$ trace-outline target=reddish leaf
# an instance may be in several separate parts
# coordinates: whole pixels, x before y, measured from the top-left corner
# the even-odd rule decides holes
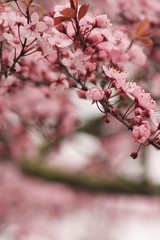
[[[31,5],[33,1],[34,0],[22,0],[23,4],[27,7]]]
[[[34,6],[40,9],[41,13],[44,14],[46,13],[46,10],[40,5],[36,3],[31,3],[31,7],[35,7]]]
[[[29,0],[22,0],[22,2],[27,8],[29,5]]]
[[[57,16],[59,17],[55,17],[54,20],[54,24],[55,26],[65,21],[69,21],[70,19],[66,17],[62,16]]]
[[[89,5],[88,4],[85,4],[81,5],[81,6],[78,13],[78,18],[79,20],[84,17],[88,10]]]
[[[145,31],[143,32],[142,32],[140,36],[143,37],[151,36],[153,32],[151,31]]]
[[[71,8],[67,8],[63,10],[60,12],[64,17],[70,18],[74,18],[73,19],[76,17],[76,13],[75,9]]]
[[[153,41],[151,39],[147,38],[147,39],[144,38],[139,40],[145,45],[148,46],[152,46],[153,45]]]
[[[71,8],[75,9],[77,12],[78,6],[78,0],[70,0],[70,4]]]
[[[144,33],[147,26],[149,23],[148,19],[144,19],[139,25],[136,32],[136,36],[141,36],[142,33],[143,35],[143,31]]]

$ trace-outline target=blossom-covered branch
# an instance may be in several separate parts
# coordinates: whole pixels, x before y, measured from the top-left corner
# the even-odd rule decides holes
[[[39,14],[32,9],[33,1],[25,0],[22,7],[17,0],[12,0],[11,3],[18,7],[17,11],[12,9],[5,1],[0,7],[0,29],[1,33],[0,42],[0,64],[1,68],[0,79],[0,112],[1,134],[5,140],[1,143],[2,152],[5,152],[7,148],[14,150],[13,135],[18,137],[21,136],[23,145],[21,148],[22,151],[28,147],[29,129],[32,128],[38,129],[47,140],[57,142],[62,136],[66,136],[73,131],[78,122],[72,102],[72,96],[69,91],[77,88],[78,96],[88,99],[92,104],[96,103],[99,110],[104,114],[106,122],[109,123],[109,116],[110,114],[131,131],[132,131],[133,140],[138,143],[138,151],[131,153],[132,158],[136,158],[141,147],[151,144],[160,150],[160,125],[158,119],[158,106],[149,93],[135,82],[130,80],[127,64],[130,63],[131,67],[137,65],[143,69],[147,61],[147,57],[144,48],[139,42],[151,46],[153,43],[150,38],[151,32],[146,30],[146,27],[149,22],[145,19],[139,24],[131,39],[126,32],[119,29],[115,30],[106,14],[94,15],[89,12],[89,6],[85,4],[80,5],[77,0],[70,0],[70,2],[62,5],[55,5],[54,9],[48,14]],[[21,155],[18,148],[16,153]]]

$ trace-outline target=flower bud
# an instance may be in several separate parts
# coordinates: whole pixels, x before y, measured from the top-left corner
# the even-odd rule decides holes
[[[137,109],[136,107],[134,111],[136,116],[138,115],[142,115],[143,110],[142,109],[138,107]]]
[[[113,108],[111,111],[111,112],[114,116],[118,116],[118,109],[117,108]]]
[[[129,155],[134,159],[136,159],[138,157],[138,153],[137,152],[133,152]]]
[[[158,130],[160,130],[160,124],[159,122],[157,129]]]
[[[134,121],[136,124],[140,124],[141,126],[142,121],[142,117],[140,116],[136,116],[134,117]]]
[[[104,90],[106,97],[109,98],[111,96],[112,92],[113,91],[109,88],[108,88]]]
[[[78,90],[77,92],[78,96],[79,97],[83,99],[86,99],[86,92],[82,90]]]
[[[96,69],[96,63],[87,62],[86,65],[86,67],[85,67],[87,71],[87,72],[91,73],[92,72]]]

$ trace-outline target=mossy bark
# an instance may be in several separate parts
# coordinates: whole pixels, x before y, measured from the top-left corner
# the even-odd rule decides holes
[[[59,182],[64,183],[71,186],[76,188],[94,192],[104,192],[116,194],[126,194],[131,195],[135,194],[146,195],[160,195],[160,185],[154,185],[150,183],[146,180],[140,181],[137,182],[121,178],[117,178],[113,180],[108,179],[100,176],[99,175],[89,174],[83,174],[81,173],[79,174],[53,167],[47,166],[41,163],[37,162],[30,161],[26,160],[28,161],[22,161],[21,164],[21,169],[23,173],[44,179],[48,181]]]

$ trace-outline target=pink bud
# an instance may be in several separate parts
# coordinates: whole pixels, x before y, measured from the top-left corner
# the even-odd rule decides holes
[[[129,155],[134,159],[136,159],[138,157],[138,153],[137,152],[133,152]]]
[[[82,90],[78,90],[77,93],[80,98],[85,99],[86,99],[86,92]]]
[[[140,124],[142,123],[142,117],[140,116],[135,116],[134,119],[135,123]]]
[[[117,108],[113,108],[111,111],[114,116],[118,116],[118,109]]]
[[[157,129],[160,130],[160,124],[159,122]]]
[[[135,115],[142,115],[142,109],[138,107],[137,109],[136,107],[135,111],[134,109]]]
[[[105,118],[105,122],[108,123],[110,123],[110,121],[107,116],[106,114]]]
[[[133,137],[135,141],[136,142],[141,143],[141,144],[146,142],[147,140],[150,136],[151,132],[150,127],[150,125],[148,121],[143,121],[142,120],[141,125],[137,126],[134,126],[133,129]]]
[[[85,54],[88,55],[94,54],[93,53],[95,50],[91,47],[87,47],[85,51]]]
[[[106,97],[109,98],[111,96],[112,92],[113,91],[109,88],[108,88],[104,90]]]
[[[86,69],[89,73],[93,72],[96,68],[96,63],[87,62],[86,65]]]

